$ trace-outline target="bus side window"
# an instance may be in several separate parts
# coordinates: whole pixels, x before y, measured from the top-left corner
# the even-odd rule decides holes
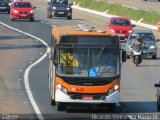
[[[58,46],[55,46],[53,52],[53,58],[54,64],[58,64]]]
[[[55,45],[56,41],[54,37],[54,36],[51,35],[51,39],[50,52],[51,52],[50,57],[53,61],[54,57],[54,51],[55,47],[56,43]]]
[[[52,34],[51,36],[51,46],[55,46],[56,40],[54,36]]]

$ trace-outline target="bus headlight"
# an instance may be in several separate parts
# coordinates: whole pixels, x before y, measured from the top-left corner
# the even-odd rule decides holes
[[[67,94],[68,91],[67,90],[65,87],[62,87],[61,91],[66,94]]]
[[[115,85],[113,88],[109,89],[108,94],[109,95],[113,93],[119,89],[119,85]]]
[[[119,89],[119,85],[115,85],[114,88],[115,91]]]
[[[57,84],[57,88],[63,92],[63,93],[67,94],[68,92],[66,88],[59,84]]]
[[[114,89],[112,88],[108,91],[108,95],[112,94],[114,91]]]
[[[60,91],[62,87],[60,84],[57,84],[57,87]]]

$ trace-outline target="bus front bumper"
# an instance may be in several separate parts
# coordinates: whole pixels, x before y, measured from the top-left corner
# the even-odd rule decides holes
[[[95,95],[91,94],[93,95],[77,94],[79,93],[75,94],[74,93],[72,94],[66,94],[61,91],[58,88],[55,93],[55,101],[58,102],[74,103],[92,103],[96,104],[107,103],[119,103],[120,101],[120,92],[118,90],[109,95],[106,94],[108,93],[104,94],[93,94]],[[93,99],[88,99],[90,100],[86,99],[84,101],[83,97],[85,96],[93,96]]]

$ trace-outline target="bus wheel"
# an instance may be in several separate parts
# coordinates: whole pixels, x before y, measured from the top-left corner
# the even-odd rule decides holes
[[[55,106],[56,103],[54,99],[51,97],[51,106]]]
[[[127,59],[130,59],[130,55],[127,55]]]
[[[157,110],[159,113],[160,110],[160,106],[158,98],[157,100]]]
[[[110,104],[109,105],[109,111],[111,112],[115,112],[115,110],[116,104],[114,103]]]
[[[65,108],[65,104],[60,102],[57,102],[57,111],[63,111]]]
[[[51,106],[55,106],[56,105],[55,100],[55,95],[53,91],[52,81],[51,83],[50,81],[50,89],[51,101]]]

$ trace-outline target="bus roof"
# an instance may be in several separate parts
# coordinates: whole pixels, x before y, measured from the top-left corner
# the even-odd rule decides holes
[[[104,27],[99,27],[95,28],[91,26],[80,25],[78,26],[70,26],[54,27],[52,29],[52,35],[53,33],[55,38],[56,37],[57,41],[61,35],[77,36],[104,36],[115,35],[113,32],[108,29]]]

